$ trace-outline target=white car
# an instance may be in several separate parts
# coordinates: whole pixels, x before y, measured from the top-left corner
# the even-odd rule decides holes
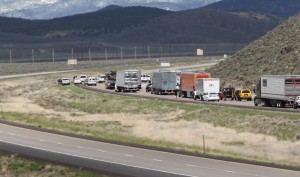
[[[105,75],[100,75],[97,79],[98,82],[101,83],[105,82]]]
[[[83,81],[84,86],[85,85],[89,85],[88,86],[92,85],[96,86],[97,84],[97,79],[94,77],[89,77]]]
[[[143,82],[147,82],[151,81],[151,79],[150,75],[141,75],[141,81]]]
[[[80,75],[79,77],[79,81],[80,79],[82,83],[84,81],[87,79],[87,75]]]
[[[70,85],[70,81],[69,78],[62,78],[61,81],[61,85]]]
[[[74,78],[73,83],[76,84],[81,84],[83,82],[79,79],[81,78]]]
[[[204,93],[202,97],[202,100],[205,101],[219,101],[220,99],[219,94],[217,93]]]
[[[293,106],[294,109],[297,109],[300,104],[300,96],[297,96],[295,99]]]

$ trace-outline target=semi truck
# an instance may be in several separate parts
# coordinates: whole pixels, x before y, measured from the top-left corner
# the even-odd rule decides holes
[[[115,88],[116,78],[116,71],[110,71],[106,73],[105,76],[105,88],[108,89],[113,89]]]
[[[139,86],[141,79],[141,75],[139,70],[126,70],[122,71],[117,71],[116,75],[116,79],[115,90],[116,92],[125,91],[131,91],[135,92],[139,90]]]
[[[203,101],[203,96],[206,95],[214,94],[214,97],[216,94],[218,98],[219,96],[220,84],[220,79],[218,78],[198,78],[196,82],[196,86],[194,96],[194,100],[199,99]],[[215,100],[219,100],[219,98],[218,99]]]
[[[151,94],[174,94],[176,90],[176,80],[177,76],[176,75],[176,71],[169,71],[165,70],[163,71],[153,72]]]
[[[300,75],[264,75],[266,76],[261,76],[261,77],[258,82],[256,90],[256,95],[254,98],[254,105],[256,106],[260,105],[265,106],[272,106],[282,108],[287,106],[288,105],[292,106],[295,104],[295,100],[299,95],[300,97]]]
[[[183,71],[180,75],[181,80],[180,78],[179,96],[184,97],[194,97],[194,91],[196,86],[197,80],[197,79],[202,78],[211,78],[211,74],[210,73],[206,73],[190,72],[185,72]]]

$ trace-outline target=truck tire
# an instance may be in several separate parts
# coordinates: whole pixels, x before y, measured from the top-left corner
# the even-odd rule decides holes
[[[297,103],[295,104],[293,104],[293,109],[297,109],[297,105],[298,107]]]

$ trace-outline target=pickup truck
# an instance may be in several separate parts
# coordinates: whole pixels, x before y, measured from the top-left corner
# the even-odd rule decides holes
[[[145,74],[141,75],[141,81],[143,82],[147,82],[151,81],[151,79],[150,75],[143,75]]]

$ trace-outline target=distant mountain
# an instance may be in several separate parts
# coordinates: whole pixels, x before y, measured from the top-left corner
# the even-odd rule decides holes
[[[126,7],[131,6],[138,6],[153,7],[168,10],[175,11],[184,10],[188,9],[201,7],[211,3],[219,1],[220,0],[25,0],[2,0],[0,8],[0,16],[12,17],[30,19],[49,19],[67,16],[86,13],[96,11],[110,5],[117,5]]]
[[[137,26],[136,28],[124,30],[120,33],[110,37],[107,41],[150,43],[248,43],[260,37],[281,23],[283,19],[276,16],[247,12],[231,12],[219,10],[206,9],[200,8],[201,9],[196,9],[177,12],[156,18],[145,24]]]
[[[300,0],[221,0],[223,1],[216,2],[212,4],[205,6],[205,8],[218,9],[224,10],[245,11],[250,11],[263,13],[267,13],[287,18],[288,17],[293,16],[300,11]]]
[[[201,8],[197,9],[175,12],[167,11],[155,8],[139,7],[122,7],[104,10],[101,10],[96,12],[71,16],[49,20],[29,20],[10,18],[0,18],[0,32],[7,33],[14,33],[24,35],[28,35],[52,39],[65,39],[88,38],[95,40],[107,42],[138,43],[231,43],[248,43],[258,38],[282,22],[281,18],[269,15],[249,12],[231,12],[219,10],[205,9]]]

